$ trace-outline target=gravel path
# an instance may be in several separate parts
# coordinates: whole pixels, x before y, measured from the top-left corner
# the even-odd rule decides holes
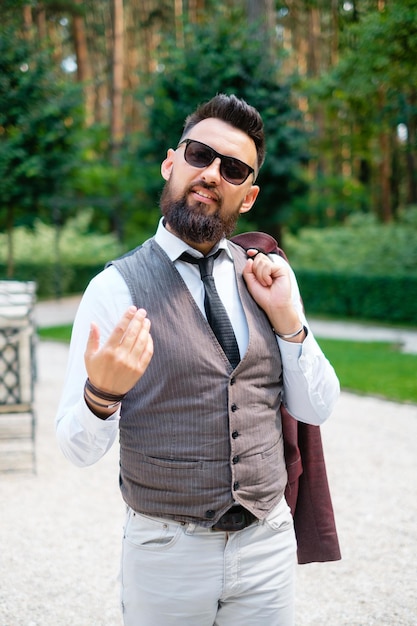
[[[27,471],[0,473],[0,626],[121,626],[118,602],[118,574],[123,507],[117,484],[118,462],[116,446],[101,462],[90,468],[78,469],[64,459],[56,445],[53,422],[65,369],[68,348],[60,344],[41,342],[38,346],[38,377],[36,400],[38,421],[37,476]],[[375,399],[343,393],[333,416],[322,429],[343,559],[335,563],[298,566],[297,626],[417,626],[417,577],[416,573],[417,541],[417,496],[415,483],[417,476],[417,406],[396,404]]]

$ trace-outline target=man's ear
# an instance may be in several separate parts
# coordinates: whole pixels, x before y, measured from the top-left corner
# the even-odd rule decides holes
[[[162,176],[166,181],[170,178],[173,165],[174,158],[175,152],[174,150],[170,148],[167,152],[167,156],[161,165],[161,172]]]
[[[252,185],[245,197],[240,208],[240,213],[245,213],[249,211],[252,207],[257,197],[260,190],[260,187],[257,185]]]

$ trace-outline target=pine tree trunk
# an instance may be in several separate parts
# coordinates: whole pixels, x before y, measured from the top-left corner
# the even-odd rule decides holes
[[[89,127],[94,121],[94,94],[92,82],[92,76],[91,67],[88,50],[87,41],[83,16],[77,12],[73,14],[72,25],[72,33],[77,66],[77,80],[84,85],[86,123]],[[74,0],[76,5],[81,5],[83,0]]]
[[[118,153],[124,136],[123,113],[123,94],[124,72],[124,17],[123,0],[113,0],[113,44],[112,67],[112,86],[111,119],[111,147],[112,161],[117,163],[118,157]]]

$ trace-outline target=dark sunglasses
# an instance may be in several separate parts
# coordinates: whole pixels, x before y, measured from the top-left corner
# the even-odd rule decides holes
[[[236,158],[222,155],[209,146],[193,139],[185,139],[178,144],[177,148],[184,143],[186,144],[184,155],[186,162],[193,167],[202,168],[208,167],[216,158],[220,158],[220,174],[226,181],[234,185],[241,185],[255,169]]]

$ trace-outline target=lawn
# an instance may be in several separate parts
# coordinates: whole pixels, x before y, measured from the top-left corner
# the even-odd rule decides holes
[[[64,325],[60,326],[56,326],[45,328],[38,328],[38,335],[43,339],[54,340],[64,342],[69,342],[71,337],[72,325]]]
[[[344,340],[324,339],[318,338],[318,342],[335,369],[343,389],[358,393],[377,396],[396,401],[417,403],[417,355],[401,353],[397,345],[383,342],[361,342]],[[39,329],[40,338],[69,342],[72,327],[70,325]]]
[[[350,391],[379,396],[393,400],[417,403],[417,354],[405,354],[400,351],[398,346],[394,344],[381,342],[362,342],[317,338],[319,344],[337,372],[342,388]]]

